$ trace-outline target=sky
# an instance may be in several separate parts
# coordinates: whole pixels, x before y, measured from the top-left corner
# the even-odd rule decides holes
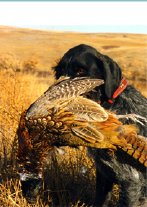
[[[31,28],[65,31],[88,32],[115,32],[136,33],[140,33],[147,34],[147,2],[139,2],[141,1],[133,2],[86,2],[40,2],[20,2],[0,2],[0,25]]]

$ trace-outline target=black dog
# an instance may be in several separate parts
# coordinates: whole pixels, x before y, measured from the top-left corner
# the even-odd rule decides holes
[[[107,56],[100,53],[94,48],[87,45],[82,44],[68,50],[63,57],[53,69],[55,70],[57,79],[61,76],[69,76],[72,78],[80,76],[88,76],[92,78],[100,78],[105,80],[105,84],[99,87],[94,91],[87,94],[88,98],[89,98],[101,103],[104,108],[111,110],[120,115],[135,114],[134,118],[130,116],[120,120],[124,123],[133,123],[138,126],[140,135],[147,136],[146,122],[147,118],[147,99],[131,85],[127,85],[127,81],[123,78],[121,70],[117,63]],[[146,168],[140,165],[138,161],[127,155],[124,151],[118,150],[113,157],[109,154],[109,150],[102,150],[88,149],[95,159],[97,172],[96,181],[96,206],[103,206],[132,207],[145,206],[147,201],[145,197],[146,189]],[[119,190],[119,195],[115,202],[113,202],[113,192],[115,185],[115,183]]]

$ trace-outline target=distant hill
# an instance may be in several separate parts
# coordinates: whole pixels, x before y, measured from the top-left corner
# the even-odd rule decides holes
[[[143,94],[147,95],[147,92],[145,92],[146,86],[146,77],[147,69],[146,71],[147,43],[147,35],[139,34],[131,34],[123,33],[119,34],[109,33],[85,33],[63,32],[56,32],[44,30],[40,30],[24,29],[4,26],[0,26],[0,69],[2,69],[1,59],[9,59],[9,62],[25,64],[30,61],[30,64],[34,64],[37,70],[44,71],[50,71],[51,67],[55,65],[58,60],[62,57],[67,50],[76,45],[83,43],[90,45],[96,48],[100,52],[109,56],[115,60],[119,64],[123,71],[125,75],[139,89],[142,90]]]

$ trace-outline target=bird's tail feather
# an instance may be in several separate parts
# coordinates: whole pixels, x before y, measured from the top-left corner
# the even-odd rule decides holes
[[[136,159],[146,167],[147,167],[147,138],[144,137],[137,134],[137,128],[133,125],[122,125],[120,128],[120,135],[118,136],[123,137],[121,138],[127,142],[126,146],[122,147],[121,146],[122,150],[126,151],[126,153],[130,155],[134,158]]]

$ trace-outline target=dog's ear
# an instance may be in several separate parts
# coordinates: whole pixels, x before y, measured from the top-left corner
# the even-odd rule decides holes
[[[55,74],[55,78],[58,79],[62,76],[64,75],[65,71],[63,65],[63,61],[61,58],[61,61],[60,59],[58,63],[57,61],[57,65],[51,68],[54,70]]]
[[[63,75],[62,67],[61,69],[58,65],[52,68],[54,70],[55,74],[55,78],[58,79]]]
[[[68,52],[64,54],[64,55],[59,61],[56,66],[52,68],[55,72],[55,76],[57,80],[58,79],[62,76],[64,76],[68,75],[69,66],[72,59],[72,55],[71,57],[70,54],[68,56]]]
[[[110,99],[115,91],[119,86],[122,78],[122,73],[120,68],[117,63],[113,61],[113,60],[106,56],[106,60],[100,61],[101,63],[101,67],[100,69],[102,73],[104,81],[105,81],[104,86],[104,90],[106,98]],[[99,60],[98,61],[99,63]]]

